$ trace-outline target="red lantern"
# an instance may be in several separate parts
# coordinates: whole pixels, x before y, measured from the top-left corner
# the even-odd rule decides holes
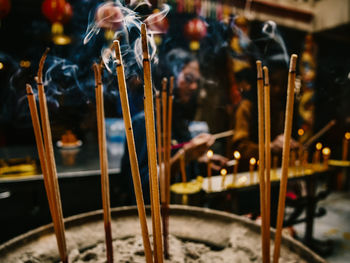
[[[42,11],[46,18],[52,23],[56,23],[58,22],[63,24],[68,22],[72,16],[72,8],[70,4],[64,0],[45,0],[42,4]]]
[[[11,4],[9,0],[0,0],[0,19],[2,19],[7,16],[10,11],[11,7]]]
[[[199,41],[206,36],[207,32],[207,27],[206,23],[202,20],[198,18],[195,18],[191,20],[185,25],[184,32],[186,37],[191,41],[190,46],[191,50],[195,50],[199,49],[200,45],[199,46]]]

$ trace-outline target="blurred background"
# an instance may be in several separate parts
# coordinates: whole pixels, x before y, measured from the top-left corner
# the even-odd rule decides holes
[[[199,85],[196,113],[189,129],[194,136],[201,132],[219,133],[234,128],[234,113],[243,96],[244,82],[256,81],[254,66],[257,59],[270,66],[271,72],[276,71],[272,81],[281,84],[286,82],[290,54],[298,54],[294,138],[303,143],[334,119],[336,124],[318,140],[332,150],[332,159],[342,159],[344,133],[350,130],[350,0],[342,0],[152,0],[148,2],[136,1],[114,1],[124,8],[129,19],[129,45],[135,46],[137,35],[133,30],[139,26],[140,21],[145,21],[153,37],[153,67],[161,65],[162,58],[173,48],[180,47],[196,55],[200,62],[202,78]],[[101,208],[101,201],[95,101],[93,63],[104,59],[113,39],[118,37],[118,30],[98,25],[97,9],[110,1],[88,0],[0,0],[0,223],[0,243],[40,225],[51,222],[45,194],[25,88],[26,83],[31,84],[36,94],[35,76],[38,70],[39,61],[46,48],[50,48],[43,72],[62,199],[64,215],[68,216]],[[119,206],[126,204],[120,170],[124,147],[124,128],[115,72],[105,69],[103,76],[108,153],[111,183],[111,206]],[[137,63],[131,63],[126,69],[129,92],[130,109],[132,116],[143,110],[142,70]],[[230,140],[219,140],[214,146],[215,152],[230,157],[234,150]],[[130,51],[126,56],[125,61],[133,61],[137,55]],[[75,142],[75,147],[67,149],[61,145],[67,142]],[[340,190],[339,184],[332,190]],[[147,20],[151,15],[161,14]]]

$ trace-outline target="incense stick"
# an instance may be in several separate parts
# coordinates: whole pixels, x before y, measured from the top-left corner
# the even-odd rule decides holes
[[[149,174],[150,180],[152,180],[151,187],[151,197],[153,201],[154,211],[154,217],[155,218],[151,219],[155,221],[154,225],[155,227],[153,234],[156,235],[156,244],[157,250],[155,254],[158,259],[158,263],[163,263],[162,243],[161,230],[160,210],[159,201],[159,192],[158,183],[157,168],[156,151],[155,132],[154,115],[153,98],[153,94],[151,76],[151,70],[149,58],[148,49],[146,26],[143,22],[141,25],[141,39],[143,55],[144,83],[144,96],[145,118],[147,145],[148,156]]]
[[[234,134],[234,130],[228,130],[226,131],[214,134],[212,134],[212,135],[215,140],[231,136]],[[189,141],[185,142],[184,142],[171,146],[171,149],[176,149],[181,148],[186,144],[191,142]]]
[[[124,68],[120,51],[119,41],[114,41],[114,45],[116,56],[117,64],[116,68],[118,80],[118,84],[121,102],[126,135],[127,142],[129,153],[130,163],[133,181],[134,185],[134,189],[142,233],[143,242],[146,260],[146,263],[153,262],[152,258],[152,254],[147,225],[146,218],[145,208],[143,199],[141,182],[137,157],[134,139],[133,130],[129,106],[124,72]]]
[[[47,198],[48,200],[50,213],[53,221],[56,238],[58,244],[59,250],[63,248],[61,241],[62,236],[61,236],[57,225],[58,223],[56,214],[57,214],[52,191],[52,183],[48,171],[47,163],[41,130],[35,98],[35,96],[31,87],[28,83],[26,86],[28,103],[29,103],[30,112],[33,126],[36,143],[42,172],[44,180],[44,185],[46,192]]]
[[[172,75],[170,78],[168,98],[168,103],[167,114],[168,112],[167,119],[167,142],[166,147],[167,151],[168,165],[167,170],[168,168],[168,183],[167,181],[168,187],[168,199],[170,204],[170,190],[171,170],[170,164],[171,152],[171,144],[172,124],[172,110],[173,96],[174,78]]]
[[[49,118],[48,113],[45,93],[42,78],[42,72],[45,60],[49,49],[46,49],[40,61],[39,66],[37,77],[36,79],[38,88],[39,100],[39,104],[41,119],[41,125],[43,134],[45,154],[46,154],[47,169],[49,177],[49,184],[51,187],[52,202],[55,211],[54,215],[55,219],[52,221],[56,222],[57,232],[57,236],[59,251],[62,262],[68,262],[67,250],[63,217],[61,201],[59,189],[58,185],[57,172],[55,162]]]
[[[167,260],[169,257],[169,244],[168,240],[169,226],[169,215],[170,193],[170,178],[169,174],[170,160],[168,154],[168,148],[167,144],[168,140],[168,134],[167,117],[168,109],[167,107],[168,103],[167,88],[167,84],[168,80],[164,77],[162,80],[162,89],[161,96],[162,104],[161,102],[162,110],[162,127],[163,133],[162,133],[164,164],[164,169],[165,197],[165,201],[162,205],[162,211],[163,233],[163,240],[164,256]]]
[[[304,149],[306,149],[314,142],[323,135],[332,127],[336,124],[336,120],[331,120],[331,121],[327,123],[327,125],[323,127],[323,128],[310,138],[309,137],[308,141],[303,144]]]
[[[112,243],[111,220],[110,201],[109,186],[108,163],[107,149],[106,140],[105,129],[104,110],[103,89],[101,75],[101,66],[95,63],[93,67],[95,74],[96,90],[95,88],[96,96],[96,108],[97,116],[98,138],[99,152],[100,158],[101,180],[101,186],[102,200],[104,219],[104,224],[106,244],[107,262],[109,263],[113,263],[113,248]]]
[[[270,92],[269,77],[269,73],[268,69],[265,65],[263,68],[264,74],[264,102],[265,124],[265,168],[266,166],[265,174],[266,206],[266,233],[267,257],[270,262],[270,206],[271,184],[270,180],[271,162],[271,150],[270,146],[271,140],[271,132],[270,109]]]
[[[259,175],[260,197],[260,206],[262,222],[261,224],[262,242],[262,257],[264,263],[269,261],[268,257],[268,253],[266,243],[266,199],[264,171],[265,160],[264,155],[264,96],[263,75],[261,61],[256,61],[257,69],[257,76],[258,110],[258,130],[259,152]]]
[[[279,197],[278,208],[277,221],[275,239],[275,243],[273,257],[273,262],[276,263],[279,261],[282,230],[283,224],[285,204],[286,190],[287,186],[289,161],[290,145],[292,125],[293,113],[294,99],[295,77],[296,73],[295,71],[296,67],[297,55],[293,54],[290,61],[290,67],[288,77],[287,100],[285,116],[284,139],[282,155],[282,166]]]
[[[212,135],[215,140],[231,136],[234,134],[234,130],[228,130],[223,132],[217,133]]]

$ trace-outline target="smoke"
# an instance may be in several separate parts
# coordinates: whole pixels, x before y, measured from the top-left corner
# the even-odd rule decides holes
[[[95,36],[101,32],[101,28],[108,30],[113,33],[113,39],[118,39],[120,42],[120,46],[123,58],[126,78],[133,75],[140,75],[142,64],[141,28],[141,24],[144,23],[151,25],[166,16],[170,9],[168,5],[164,4],[160,12],[149,15],[141,15],[135,10],[144,6],[148,7],[152,5],[147,1],[130,1],[130,8],[125,6],[118,1],[114,2],[107,2],[98,6],[94,15],[90,14],[89,17],[89,21],[83,42],[86,44]],[[111,43],[105,45],[101,51],[101,58],[106,68],[110,73],[114,74],[115,68],[114,62],[115,60],[115,55]],[[156,46],[153,35],[158,34],[159,30],[153,30],[149,27],[147,31],[148,35],[147,37],[151,62],[158,64],[158,59],[156,55]]]
[[[265,22],[262,28],[262,32],[266,37],[267,38],[262,40],[269,40],[271,41],[280,48],[279,53],[274,54],[269,57],[269,60],[274,61],[279,61],[284,60],[287,66],[289,65],[289,56],[283,39],[280,34],[276,24],[274,21],[269,20]],[[267,44],[265,51],[266,54],[268,51],[268,46]]]

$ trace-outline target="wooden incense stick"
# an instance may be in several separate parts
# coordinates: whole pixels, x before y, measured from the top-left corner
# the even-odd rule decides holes
[[[113,263],[113,249],[112,242],[111,219],[110,199],[109,188],[108,159],[106,138],[105,131],[104,106],[103,93],[103,89],[101,73],[101,66],[95,63],[93,67],[95,74],[96,90],[95,88],[96,96],[96,108],[97,118],[98,136],[99,154],[100,158],[101,180],[101,186],[102,200],[104,219],[104,224],[106,245],[107,261],[109,263]]]
[[[137,206],[140,222],[142,234],[144,248],[146,260],[146,263],[153,262],[152,257],[151,244],[150,246],[149,236],[146,219],[145,207],[142,193],[142,189],[138,163],[135,144],[132,124],[130,112],[127,92],[124,71],[120,49],[119,41],[115,40],[114,43],[114,47],[115,49],[117,66],[116,67],[118,82],[119,91],[121,102],[126,135],[130,161],[130,164],[132,175]]]
[[[53,149],[52,138],[50,124],[47,107],[46,96],[44,91],[44,87],[42,78],[42,74],[44,63],[46,59],[49,49],[46,49],[40,61],[39,66],[37,77],[36,79],[37,83],[39,98],[39,104],[41,119],[41,124],[44,142],[44,146],[46,157],[47,165],[47,169],[50,180],[51,192],[52,198],[52,202],[55,211],[54,215],[56,223],[57,231],[57,235],[59,251],[62,262],[68,262],[66,239],[65,238],[65,230],[64,225],[62,208],[60,194],[58,184],[57,173]]]
[[[184,183],[188,182],[187,181],[186,168],[185,156],[185,152],[182,148],[180,151],[180,171],[183,184]]]
[[[271,167],[271,150],[270,146],[271,142],[271,131],[270,108],[270,92],[269,77],[269,73],[268,69],[265,65],[263,68],[264,74],[264,102],[265,124],[265,191],[266,195],[265,199],[266,203],[266,237],[267,251],[268,255],[267,256],[269,262],[270,260],[270,215],[271,185],[270,177]]]
[[[257,69],[257,76],[258,110],[258,130],[259,152],[259,167],[258,171],[259,175],[260,197],[260,203],[261,219],[262,247],[262,257],[264,263],[269,261],[267,248],[266,243],[266,196],[265,183],[264,168],[265,162],[264,149],[265,151],[264,142],[264,94],[263,73],[262,68],[261,61],[256,61]]]
[[[42,172],[44,180],[44,185],[49,205],[50,213],[53,221],[56,238],[58,244],[59,250],[63,248],[60,240],[62,236],[60,235],[57,218],[56,214],[57,214],[55,203],[53,195],[52,182],[48,170],[47,163],[43,141],[38,113],[36,103],[35,96],[31,87],[28,83],[26,86],[28,103],[29,103],[30,112],[33,126],[36,143]]]
[[[215,140],[231,136],[234,134],[234,130],[228,130],[226,131],[214,134],[213,133],[213,137]]]
[[[163,236],[163,240],[164,256],[167,260],[169,257],[169,244],[168,240],[169,224],[169,215],[170,193],[170,177],[169,173],[170,161],[168,154],[168,147],[167,145],[169,133],[168,132],[167,122],[168,112],[168,106],[167,108],[168,103],[167,86],[168,81],[165,77],[162,80],[161,104],[162,108],[162,128],[163,132],[162,136],[163,148],[164,160],[163,158],[164,164],[164,169],[165,191],[165,201],[162,205],[162,210]]]
[[[323,135],[331,128],[336,124],[336,120],[331,120],[331,121],[326,124],[328,125],[326,125],[320,130],[310,138],[303,144],[304,149],[306,149],[313,143]]]
[[[234,134],[234,130],[228,130],[223,132],[217,133],[212,135],[215,140],[231,136]],[[171,149],[176,149],[181,148],[186,144],[191,142],[189,141],[185,142],[184,142],[171,146]]]
[[[174,78],[172,75],[170,78],[169,88],[168,99],[167,118],[167,139],[166,148],[167,152],[168,164],[169,164],[167,168],[168,170],[168,183],[167,181],[168,187],[168,199],[170,204],[170,190],[171,170],[170,164],[171,152],[171,144],[172,124],[172,114],[173,96]]]
[[[160,185],[161,199],[161,203],[164,203],[166,198],[165,197],[165,185],[164,170],[163,163],[164,157],[163,153],[162,136],[161,115],[161,102],[160,104],[161,96],[161,92],[157,92],[156,97],[156,113],[157,141],[158,161],[159,171]]]
[[[144,83],[144,98],[145,116],[145,120],[147,143],[149,174],[150,180],[152,180],[151,187],[151,197],[153,202],[154,210],[154,218],[151,219],[155,221],[155,228],[153,234],[156,235],[156,243],[157,251],[153,254],[155,254],[159,263],[163,263],[163,254],[162,243],[161,224],[160,215],[159,194],[158,182],[157,169],[156,149],[155,128],[154,115],[153,98],[153,93],[151,75],[151,70],[149,58],[148,49],[146,26],[143,22],[141,25],[141,39],[143,55]]]
[[[162,132],[163,130],[162,137],[163,148],[164,160],[163,158],[164,164],[165,185],[165,195],[166,193],[165,199],[165,203],[170,204],[169,200],[168,191],[169,191],[168,180],[169,175],[168,174],[168,166],[170,165],[168,161],[167,148],[168,135],[167,126],[167,98],[168,100],[167,91],[167,86],[168,80],[165,78],[163,78],[162,81],[161,101],[162,113]]]
[[[291,58],[288,79],[287,96],[287,100],[285,116],[284,139],[283,145],[282,156],[282,165],[279,196],[278,209],[276,230],[275,237],[275,243],[273,257],[273,262],[276,263],[279,261],[281,240],[284,214],[286,193],[288,176],[289,157],[290,149],[290,145],[292,126],[293,115],[294,99],[295,78],[296,74],[296,68],[297,54],[292,54]]]

